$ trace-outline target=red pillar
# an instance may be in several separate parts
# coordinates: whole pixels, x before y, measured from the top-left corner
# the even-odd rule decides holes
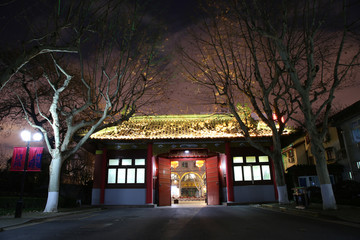
[[[102,163],[101,170],[101,179],[100,196],[100,204],[104,204],[105,194],[106,177],[107,157],[107,152],[105,148],[103,151],[102,160],[101,165]]]
[[[230,150],[230,142],[225,142],[225,146],[226,164],[226,175],[227,193],[227,201],[230,202],[234,202],[234,196],[233,181],[232,164],[232,160]]]
[[[152,204],[153,202],[153,161],[152,163],[153,155],[153,145],[152,143],[148,143],[147,148],[146,168],[146,204]]]
[[[94,172],[93,189],[95,189],[99,191],[97,196],[96,196],[94,200],[95,200],[94,204],[103,204],[105,184],[106,170],[106,149],[102,149],[104,150],[96,150],[96,155],[95,159]]]
[[[101,188],[102,174],[102,165],[103,151],[101,150],[96,150],[96,154],[94,168],[94,173],[93,188],[95,189],[99,189]]]

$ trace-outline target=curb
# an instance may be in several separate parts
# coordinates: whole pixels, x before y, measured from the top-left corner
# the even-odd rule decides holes
[[[313,211],[296,209],[288,208],[284,206],[279,206],[275,207],[271,205],[257,205],[257,207],[265,209],[267,209],[275,211],[287,213],[299,215],[305,216],[316,217],[320,217],[320,213],[319,212],[315,212]]]
[[[28,220],[24,220],[20,223],[9,224],[9,225],[4,227],[0,227],[0,232],[4,231],[9,228],[17,227],[23,225],[34,223],[37,223],[47,221],[47,220],[61,217],[66,216],[78,214],[82,213],[95,212],[103,210],[103,209],[102,209],[98,207],[94,208],[89,208],[79,209],[72,211],[72,210],[56,212],[57,213],[51,213],[54,215],[50,215],[48,216],[44,215],[39,217],[33,217],[32,219],[30,216]]]
[[[345,224],[349,224],[356,227],[360,228],[360,223],[356,221],[352,221],[338,216],[324,213],[316,211],[295,209],[291,208],[288,208],[284,206],[261,205],[256,205],[255,207],[266,209],[273,211],[281,212],[289,214],[297,215],[302,216],[314,218],[317,218],[330,221],[335,221],[339,223]]]

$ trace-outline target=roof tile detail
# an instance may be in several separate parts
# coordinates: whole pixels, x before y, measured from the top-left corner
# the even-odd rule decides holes
[[[95,133],[91,135],[91,139],[110,139],[125,140],[148,139],[207,139],[230,138],[239,138],[244,137],[238,123],[234,117],[227,115],[222,115],[216,114],[214,115],[183,115],[161,116],[136,116],[118,126],[107,128]],[[251,136],[258,137],[271,136],[272,134],[269,128],[260,127],[251,133]]]

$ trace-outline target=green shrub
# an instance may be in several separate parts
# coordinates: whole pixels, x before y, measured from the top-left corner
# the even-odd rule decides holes
[[[23,199],[23,210],[24,212],[37,211],[42,211],[45,207],[46,202],[46,198],[25,197]],[[10,215],[15,213],[16,204],[19,199],[19,197],[0,197],[0,215]]]

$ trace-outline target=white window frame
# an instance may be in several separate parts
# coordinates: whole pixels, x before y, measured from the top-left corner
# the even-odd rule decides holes
[[[145,184],[146,174],[146,159],[142,158],[113,158],[108,160],[107,173],[107,185],[132,185]],[[123,176],[119,175],[123,173]]]

